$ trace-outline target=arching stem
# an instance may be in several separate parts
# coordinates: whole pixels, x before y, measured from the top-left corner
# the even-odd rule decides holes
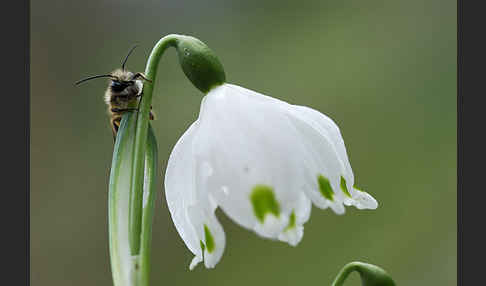
[[[148,162],[154,163],[150,158],[156,161],[155,138],[151,130],[149,133],[149,117],[153,92],[159,63],[162,56],[168,47],[176,48],[181,67],[188,79],[200,90],[205,93],[215,86],[222,84],[225,79],[223,67],[212,51],[202,42],[194,37],[171,34],[160,39],[153,48],[146,65],[145,74],[146,80],[144,84],[136,120],[135,135],[133,142],[133,151],[128,159],[131,164],[129,184],[128,223],[128,240],[134,273],[134,286],[147,286],[150,264],[149,260],[152,212],[155,197],[152,192],[148,202],[144,204],[144,193],[153,189],[153,181],[144,182],[144,174],[152,174],[153,179],[155,167],[143,166]]]
[[[354,271],[357,267],[356,262],[353,262],[346,264],[340,271],[337,275],[331,286],[342,286],[345,280],[346,280],[350,273]]]
[[[361,262],[350,262],[343,267],[336,277],[331,286],[342,286],[344,282],[352,271],[357,271],[360,275],[362,282],[362,286],[395,286],[395,283],[385,270],[375,265]]]
[[[177,35],[168,35],[159,40],[152,51],[146,65],[145,76],[151,81],[145,81],[137,119],[135,144],[133,154],[134,158],[133,163],[133,169],[130,194],[129,220],[130,248],[132,255],[139,255],[140,248],[142,224],[143,181],[144,163],[146,148],[148,129],[149,116],[154,86],[159,62],[161,57],[167,48],[176,44]]]

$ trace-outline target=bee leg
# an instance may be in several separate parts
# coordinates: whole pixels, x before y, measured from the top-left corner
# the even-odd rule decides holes
[[[111,119],[111,125],[113,134],[113,138],[115,142],[118,130],[120,125],[121,117],[116,117]]]
[[[122,108],[124,109],[116,108],[112,108],[111,111],[113,112],[117,112],[132,111],[137,111],[140,109],[138,108]]]
[[[151,110],[149,114],[149,119],[152,120],[156,119],[155,118],[155,116],[153,112]]]
[[[141,101],[143,94],[143,92],[142,92],[138,95],[136,95],[136,97],[140,97],[140,99],[139,99],[137,108],[139,111],[140,107]]]
[[[127,108],[123,109],[117,108],[112,108],[111,110],[112,112],[116,112],[133,111],[139,111],[139,108]],[[151,110],[149,114],[149,118],[150,120],[154,120],[155,118],[154,113],[152,111],[152,105],[150,108]],[[118,124],[119,126],[119,123]]]
[[[137,72],[139,73],[134,74],[134,77],[133,75],[132,80],[139,78],[141,78],[146,81],[151,82],[152,82],[151,80],[146,77],[143,73]]]

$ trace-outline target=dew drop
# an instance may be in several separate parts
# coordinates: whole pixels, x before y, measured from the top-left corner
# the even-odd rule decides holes
[[[223,192],[225,195],[229,195],[229,188],[226,186],[222,186],[221,188]]]

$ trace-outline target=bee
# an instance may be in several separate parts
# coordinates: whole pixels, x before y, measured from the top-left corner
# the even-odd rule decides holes
[[[130,55],[137,46],[132,47],[122,63],[121,69],[117,69],[108,74],[91,76],[80,80],[74,84],[78,85],[86,81],[98,78],[111,78],[108,87],[105,92],[104,99],[105,102],[108,106],[108,113],[110,117],[110,124],[112,129],[114,140],[116,140],[116,136],[120,125],[123,114],[130,111],[138,111],[143,89],[143,81],[147,81],[152,82],[141,72],[133,73],[125,69],[125,65]],[[149,120],[154,120],[154,114],[150,110]]]

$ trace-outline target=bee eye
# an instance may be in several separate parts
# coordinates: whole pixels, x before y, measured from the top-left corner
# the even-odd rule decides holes
[[[110,86],[111,90],[115,92],[120,92],[124,90],[127,86],[127,84],[119,81],[112,81],[111,85]]]

